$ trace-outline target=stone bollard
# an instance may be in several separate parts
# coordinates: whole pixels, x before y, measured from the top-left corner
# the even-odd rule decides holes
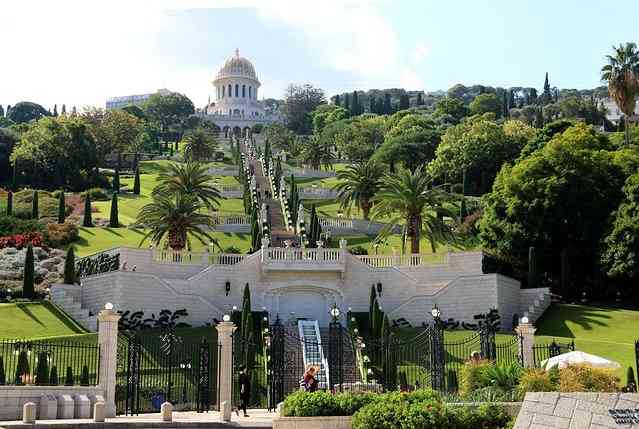
[[[40,399],[39,412],[39,420],[55,420],[57,417],[57,398],[53,395],[42,395]]]
[[[95,422],[104,422],[105,420],[105,403],[103,402],[96,402],[93,407],[93,418]]]
[[[223,421],[230,422],[231,420],[232,409],[231,404],[229,401],[222,401],[220,405],[220,414],[222,418]]]
[[[162,421],[165,422],[171,422],[172,420],[173,406],[170,402],[164,402],[161,406],[161,413]]]
[[[28,402],[23,405],[23,423],[27,424],[31,424],[35,423],[36,419],[36,414],[37,410],[36,408],[36,404],[32,402]]]

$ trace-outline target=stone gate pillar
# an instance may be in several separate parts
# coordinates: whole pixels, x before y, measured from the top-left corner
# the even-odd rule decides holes
[[[533,348],[535,343],[535,336],[536,329],[526,316],[523,316],[519,324],[515,329],[515,331],[520,337],[519,349],[522,360],[522,365],[526,368],[530,368],[535,366],[534,357],[534,352]]]
[[[218,388],[220,405],[226,401],[227,407],[231,407],[232,397],[233,369],[233,340],[232,336],[235,330],[237,329],[233,322],[227,321],[219,322],[216,327],[218,334],[218,343],[220,346],[220,358],[218,363],[219,367]]]
[[[118,324],[120,317],[113,309],[113,304],[107,303],[104,310],[100,311],[97,317],[98,323],[98,342],[100,353],[99,383],[104,392],[105,406],[105,417],[116,417],[115,393],[116,387],[117,354]]]

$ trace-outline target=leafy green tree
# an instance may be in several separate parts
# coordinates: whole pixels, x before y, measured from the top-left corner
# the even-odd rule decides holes
[[[138,119],[143,120],[147,119],[145,114],[144,112],[139,106],[135,105],[129,105],[122,108],[123,111],[138,118]]]
[[[158,179],[158,184],[151,193],[155,197],[166,195],[180,194],[193,196],[206,207],[210,209],[218,205],[222,197],[219,191],[213,184],[211,177],[208,173],[208,168],[205,164],[197,162],[188,162],[183,164],[179,163],[170,163],[159,172]]]
[[[50,380],[49,368],[48,359],[48,355],[45,351],[38,354],[38,360],[36,370],[35,384],[40,386],[44,385],[48,385]]]
[[[93,226],[92,219],[92,211],[91,204],[90,195],[87,191],[85,198],[85,201],[83,219],[83,226],[86,227],[91,227]]]
[[[353,91],[351,99],[351,103],[349,113],[350,111],[350,116],[356,116],[360,114],[360,106],[358,98],[358,94],[357,91]]]
[[[381,180],[384,174],[383,168],[377,163],[373,161],[348,166],[337,173],[338,183],[332,188],[337,191],[337,200],[339,201],[341,209],[345,211],[348,216],[350,216],[351,209],[354,205],[361,209],[364,219],[369,219],[369,213],[372,206],[372,202],[374,197],[381,185]]]
[[[59,191],[58,200],[58,224],[63,224],[65,220],[66,216],[65,194],[63,189]]]
[[[501,117],[503,112],[502,104],[500,100],[496,94],[489,93],[485,93],[479,95],[470,103],[469,108],[471,114],[476,115],[482,115],[486,113],[494,113],[497,118]]]
[[[300,156],[303,162],[308,165],[313,169],[318,170],[322,167],[330,167],[334,158],[334,155],[330,146],[326,144],[320,139],[315,136],[312,136],[303,140],[302,139]]]
[[[312,112],[313,124],[313,133],[316,135],[320,135],[325,127],[335,122],[348,118],[348,111],[341,106],[326,104],[321,104]]]
[[[613,47],[614,55],[607,55],[607,64],[602,67],[601,74],[602,80],[608,82],[608,90],[611,97],[626,117],[631,117],[634,113],[637,95],[639,95],[639,52],[635,43],[627,43],[624,45],[621,44],[617,47]],[[627,126],[625,132],[626,140],[626,144],[630,143]]]
[[[322,145],[329,147],[333,144],[337,147],[338,151],[346,158],[352,161],[361,162],[369,159],[384,140],[385,126],[385,121],[383,117],[373,117],[369,118],[357,117],[350,120],[335,122],[330,126],[326,127],[319,140]],[[330,139],[332,133],[333,140]]]
[[[35,270],[33,247],[31,243],[29,243],[26,250],[24,266],[23,279],[23,297],[29,299],[33,299],[35,291],[34,284],[35,279],[34,276],[34,268]]]
[[[628,171],[637,166],[637,157],[629,154],[627,161],[620,157],[606,138],[584,124],[579,124],[556,136],[551,141],[514,165],[505,165],[498,174],[491,193],[484,196],[484,211],[479,225],[480,237],[484,248],[510,260],[518,261],[523,265],[531,246],[539,250],[540,262],[555,279],[563,272],[562,295],[567,298],[576,294],[575,285],[584,283],[587,278],[600,277],[595,272],[597,249],[592,244],[602,240],[610,213],[617,207],[623,196],[621,189]],[[576,261],[580,261],[581,269],[577,273],[573,268]]]
[[[204,244],[212,243],[217,244],[216,240],[211,236],[207,229],[211,228],[213,224],[211,216],[202,212],[206,207],[199,199],[192,195],[180,192],[174,193],[159,193],[154,196],[152,202],[142,207],[137,217],[136,223],[147,226],[147,232],[141,242],[149,238],[156,245],[160,245],[166,237],[167,246],[177,251],[187,248],[189,237],[194,237]]]
[[[11,161],[11,154],[18,143],[20,139],[20,137],[18,133],[12,129],[8,128],[3,128],[2,119],[6,119],[1,117],[0,118],[0,182],[10,181],[12,168]]]
[[[384,96],[383,113],[389,115],[393,113],[393,109],[391,101],[391,96],[389,93],[385,93]]]
[[[65,260],[64,269],[64,284],[74,284],[76,279],[75,258],[74,246],[69,246],[66,256]]]
[[[320,105],[326,102],[323,90],[316,88],[309,84],[299,85],[292,84],[287,87],[284,98],[284,103],[281,110],[284,116],[287,127],[296,134],[307,135],[312,132],[312,120],[311,113]]]
[[[122,110],[107,110],[104,114],[100,127],[102,128],[102,136],[106,139],[107,153],[111,152],[119,154],[129,151],[137,153],[139,152],[141,141],[140,139],[143,131],[143,126],[142,121],[135,116]]]
[[[448,115],[452,116],[458,123],[462,119],[468,115],[468,109],[462,100],[452,97],[447,96],[439,100],[435,105],[435,116]]]
[[[372,212],[372,219],[386,218],[387,226],[381,230],[378,239],[383,239],[391,233],[395,225],[404,225],[406,236],[411,240],[411,253],[416,254],[420,253],[420,240],[423,236],[429,241],[432,251],[436,251],[438,243],[452,241],[454,237],[451,227],[443,221],[443,216],[455,218],[455,214],[445,207],[455,201],[455,196],[446,192],[439,186],[434,186],[432,178],[423,168],[418,168],[414,172],[401,168],[394,174],[387,174],[382,180],[382,185],[374,200],[374,206]]]
[[[12,216],[13,214],[13,193],[10,189],[7,194],[7,198],[6,213],[7,216]]]
[[[626,181],[623,190],[625,197],[613,215],[612,220],[612,228],[603,241],[601,263],[609,277],[623,277],[636,278],[639,274],[639,173],[629,176]]]
[[[287,152],[293,156],[297,155],[299,150],[296,143],[296,138],[294,133],[283,125],[275,123],[268,126],[265,132],[265,137],[270,143],[273,148],[278,150]]]
[[[7,113],[7,118],[16,123],[24,123],[38,120],[43,117],[51,115],[45,108],[38,104],[30,102],[19,102],[10,108]]]
[[[161,132],[166,133],[172,128],[181,129],[184,121],[195,112],[194,106],[191,100],[184,95],[177,93],[171,93],[167,95],[157,93],[150,96],[143,106],[145,114],[149,120],[157,122],[160,126]]]
[[[136,195],[140,195],[141,190],[140,175],[140,170],[138,166],[135,171],[134,183],[133,188],[133,193]]]
[[[36,220],[39,219],[39,209],[38,196],[38,192],[37,190],[33,192],[32,200],[32,204],[31,217]]]
[[[405,110],[409,108],[410,106],[409,96],[406,94],[402,94],[400,97],[399,106],[399,110]]]
[[[111,228],[115,228],[119,227],[120,223],[119,224],[118,207],[118,194],[113,192],[110,210],[109,227]]]
[[[212,158],[218,146],[215,137],[209,132],[201,128],[198,128],[186,135],[182,142],[184,150],[185,159],[189,161],[206,161]]]

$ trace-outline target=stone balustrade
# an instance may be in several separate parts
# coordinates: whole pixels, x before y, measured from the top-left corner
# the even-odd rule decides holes
[[[337,191],[330,188],[314,187],[305,187],[299,189],[299,193],[301,198],[314,199],[335,199],[337,196]]]
[[[449,260],[449,253],[440,253],[434,254],[415,254],[403,255],[399,254],[389,255],[358,255],[357,258],[363,263],[375,268],[381,268],[405,266],[417,266],[439,264],[447,264]]]
[[[320,248],[315,249],[299,248],[266,248],[262,250],[262,260],[263,268],[267,270],[313,270],[345,271],[345,253],[342,249]]]
[[[214,225],[250,225],[250,220],[249,216],[244,214],[228,215],[221,215],[218,213],[214,213],[210,216],[212,216]]]

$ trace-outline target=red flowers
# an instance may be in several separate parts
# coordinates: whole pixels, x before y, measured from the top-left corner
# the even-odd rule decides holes
[[[38,232],[27,232],[29,233],[11,235],[11,236],[0,237],[0,249],[10,247],[14,247],[18,249],[25,247],[30,243],[35,247],[44,247],[43,238],[42,234]]]

